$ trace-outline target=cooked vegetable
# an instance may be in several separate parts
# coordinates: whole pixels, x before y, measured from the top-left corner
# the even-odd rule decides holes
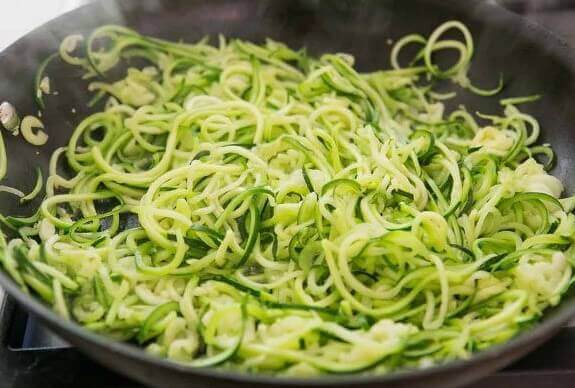
[[[0,122],[5,129],[17,135],[20,123],[20,119],[13,105],[8,102],[2,102],[0,105]]]
[[[20,197],[21,199],[26,196],[25,195],[23,192],[15,188],[3,185],[0,185],[0,192],[4,192],[9,193],[16,196]]]
[[[45,125],[39,119],[33,116],[27,116],[22,119],[21,127],[21,131],[22,135],[26,141],[33,145],[39,146],[44,144],[48,141],[48,136],[43,130]],[[34,128],[36,130],[34,133]]]
[[[37,104],[40,109],[45,109],[45,104],[43,99],[43,95],[50,94],[50,78],[45,75],[46,68],[51,62],[53,60],[58,57],[58,53],[53,53],[42,61],[42,62],[38,68],[35,78],[35,99]]]
[[[5,217],[2,222],[20,238],[1,239],[3,266],[23,289],[40,297],[63,317],[73,319],[93,331],[122,340],[138,341],[150,353],[195,367],[220,366],[246,371],[304,376],[322,373],[388,372],[402,367],[423,367],[458,358],[509,340],[538,320],[547,307],[558,304],[573,280],[575,221],[575,197],[561,199],[562,182],[547,173],[555,157],[548,145],[536,145],[540,129],[536,119],[518,109],[517,104],[535,101],[539,96],[503,99],[501,115],[480,115],[489,125],[481,124],[463,107],[447,114],[442,100],[456,95],[434,93],[435,83],[445,79],[484,97],[498,93],[504,83],[491,90],[477,88],[467,76],[473,53],[473,39],[464,24],[450,20],[428,36],[410,35],[398,41],[391,55],[392,69],[358,74],[350,54],[326,54],[316,58],[269,39],[262,45],[220,37],[218,45],[176,43],[145,36],[120,26],[101,26],[86,39],[85,56],[78,56],[79,35],[65,39],[59,51],[64,62],[85,68],[96,111],[77,126],[66,147],[57,149],[51,160],[44,201],[32,217]],[[123,77],[111,82],[106,73],[134,59],[145,66],[127,68]],[[35,144],[45,143],[30,131],[39,124],[26,117],[22,125],[25,138]],[[454,49],[459,58],[451,65],[438,65],[435,53]],[[74,174],[67,177],[57,169],[62,156]],[[403,58],[406,45],[419,47],[414,58]],[[445,32],[461,33],[463,40],[445,38]],[[41,183],[23,201],[39,193]]]
[[[23,196],[20,200],[21,203],[25,203],[31,201],[41,192],[43,183],[43,177],[42,172],[40,168],[36,168],[36,181],[33,188],[32,189],[29,193]]]
[[[7,158],[5,146],[2,134],[0,132],[0,180],[2,180],[5,176],[7,172]]]

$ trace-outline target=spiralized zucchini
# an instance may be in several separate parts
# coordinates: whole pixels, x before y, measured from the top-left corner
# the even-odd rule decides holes
[[[31,217],[4,217],[13,239],[2,239],[2,266],[25,291],[39,296],[64,318],[73,319],[90,330],[121,340],[136,342],[153,354],[195,367],[220,365],[242,371],[304,376],[326,373],[386,373],[399,368],[416,368],[470,356],[474,352],[507,341],[539,320],[547,307],[557,305],[573,280],[575,221],[573,210],[575,198],[561,199],[562,182],[547,173],[555,157],[548,145],[536,145],[540,129],[537,120],[516,107],[539,97],[504,99],[501,115],[475,117],[463,107],[448,113],[441,101],[456,95],[434,93],[433,86],[448,79],[469,91],[488,96],[502,89],[479,89],[467,75],[473,53],[473,39],[464,24],[450,20],[427,37],[413,34],[398,41],[391,55],[392,70],[357,73],[352,55],[326,54],[316,58],[269,39],[262,45],[221,37],[216,47],[203,40],[195,44],[175,43],[141,35],[121,26],[104,26],[92,32],[81,49],[82,36],[67,37],[60,50],[62,60],[85,69],[97,110],[78,125],[66,146],[55,151],[51,161],[44,202]],[[459,57],[452,66],[438,65],[435,53],[454,49]],[[108,71],[131,62],[121,79],[110,81]],[[418,46],[415,58],[404,58],[403,46]],[[75,173],[67,177],[58,169],[62,158]],[[445,32],[461,32],[462,40],[445,38]]]

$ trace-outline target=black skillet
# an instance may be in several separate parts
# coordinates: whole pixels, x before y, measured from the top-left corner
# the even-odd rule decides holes
[[[473,0],[284,0],[110,0],[88,5],[54,20],[29,34],[0,54],[0,99],[12,102],[22,114],[36,114],[32,90],[34,71],[43,58],[56,50],[61,39],[70,33],[85,33],[102,24],[117,23],[129,26],[143,33],[170,39],[193,41],[207,34],[222,34],[259,41],[269,37],[286,42],[295,47],[305,46],[313,53],[344,51],[354,55],[361,71],[389,67],[389,40],[413,32],[427,34],[441,22],[457,18],[469,26],[476,40],[477,49],[471,75],[476,84],[487,88],[495,83],[502,72],[508,85],[502,96],[545,94],[544,99],[528,107],[528,111],[540,119],[543,129],[543,142],[551,142],[559,157],[554,173],[564,182],[568,195],[575,182],[574,158],[575,132],[572,126],[575,121],[575,57],[567,46],[544,29],[524,21],[489,1]],[[19,303],[54,331],[92,358],[117,371],[149,385],[165,387],[219,387],[271,385],[397,387],[449,387],[463,385],[509,364],[547,340],[575,314],[575,295],[570,295],[556,308],[550,311],[539,325],[509,342],[478,354],[466,361],[458,361],[423,370],[398,372],[385,376],[328,376],[311,380],[303,380],[239,374],[217,369],[192,369],[150,356],[134,346],[115,342],[87,331],[73,323],[63,321],[37,300],[23,294],[8,277],[0,270],[0,284]],[[22,140],[4,133],[8,155],[8,178],[2,183],[25,189],[33,186],[35,166],[41,166],[46,172],[50,153],[56,148],[66,144],[73,128],[88,111],[86,106],[89,96],[77,70],[56,62],[47,69],[58,95],[46,98],[47,108],[44,119],[50,138],[48,144],[40,148],[31,146]],[[457,101],[486,113],[500,111],[496,100],[461,93]],[[7,196],[3,196],[0,205],[1,214],[29,214],[32,208],[21,208]]]

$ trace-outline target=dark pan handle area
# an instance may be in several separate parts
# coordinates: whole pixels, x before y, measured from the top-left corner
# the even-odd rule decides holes
[[[390,46],[385,42],[413,32],[427,34],[443,21],[457,18],[469,26],[476,40],[476,57],[469,76],[478,86],[489,87],[496,84],[502,72],[508,85],[501,97],[540,93],[546,96],[526,110],[540,119],[544,135],[542,141],[552,143],[559,158],[555,173],[569,190],[575,187],[575,110],[573,104],[575,93],[575,59],[568,46],[547,31],[524,21],[487,0],[154,0],[105,0],[87,6],[60,17],[31,33],[0,54],[0,100],[10,100],[22,114],[35,114],[37,110],[33,104],[32,82],[35,70],[40,61],[55,50],[63,37],[72,33],[84,33],[102,24],[111,23],[125,24],[143,33],[174,40],[194,41],[205,35],[223,34],[258,41],[271,37],[296,47],[305,46],[313,53],[345,51],[355,55],[360,70],[371,70],[388,67]],[[50,328],[90,357],[118,372],[150,385],[161,387],[211,387],[302,386],[446,388],[463,385],[508,365],[550,338],[575,314],[575,295],[571,295],[547,315],[541,324],[508,343],[480,353],[469,360],[453,362],[424,370],[400,372],[384,376],[328,376],[320,379],[304,380],[243,375],[216,369],[196,370],[155,358],[132,346],[115,342],[88,332],[75,324],[61,320],[41,303],[23,294],[4,273],[0,271],[0,284],[21,305],[41,320]],[[54,88],[60,94],[46,98],[47,110],[43,118],[50,137],[48,144],[39,149],[11,136],[5,135],[8,154],[8,176],[4,184],[26,189],[34,184],[33,167],[40,164],[46,172],[50,152],[66,143],[73,128],[87,112],[86,104],[89,98],[85,83],[79,80],[76,70],[56,62],[48,70]],[[457,101],[485,113],[493,113],[501,110],[496,100],[483,98],[461,92]],[[2,214],[28,214],[32,208],[20,209],[16,201],[5,199],[0,204]]]

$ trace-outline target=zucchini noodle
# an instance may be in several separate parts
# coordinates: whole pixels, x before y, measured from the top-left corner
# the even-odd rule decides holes
[[[43,184],[43,177],[42,172],[40,168],[36,168],[36,181],[33,188],[29,193],[25,195],[20,198],[20,203],[25,203],[33,200],[41,192]]]
[[[448,21],[427,37],[412,34],[398,41],[391,53],[392,70],[358,73],[352,55],[326,54],[316,58],[269,39],[262,45],[221,37],[215,47],[205,39],[191,45],[144,36],[121,26],[102,26],[87,37],[66,37],[59,51],[62,61],[84,69],[95,110],[76,127],[67,145],[54,151],[45,188],[46,197],[32,217],[3,217],[8,237],[1,240],[3,267],[24,290],[42,298],[57,314],[110,337],[139,344],[152,354],[194,367],[220,366],[247,372],[305,376],[327,373],[387,373],[400,368],[417,368],[470,356],[475,352],[506,341],[537,322],[547,307],[557,305],[573,281],[575,222],[575,198],[562,198],[562,182],[548,173],[555,156],[549,145],[536,144],[540,129],[537,120],[516,107],[540,96],[505,98],[500,115],[472,115],[463,107],[448,113],[442,101],[456,95],[435,93],[432,87],[446,79],[479,95],[490,96],[502,89],[485,90],[472,85],[467,75],[475,47],[470,31],[458,21]],[[22,123],[22,135],[33,144],[44,144],[46,135],[30,129],[42,125],[27,116]],[[437,53],[444,50],[454,51],[458,58],[449,66],[437,63]],[[43,189],[40,173],[35,188],[21,200],[29,201]],[[43,104],[39,83],[50,58],[41,67],[36,86],[39,106]],[[406,46],[419,48],[414,57],[403,66]],[[459,31],[462,40],[445,38],[448,30]],[[120,78],[110,79],[111,70],[124,69]],[[60,171],[64,161],[73,175]]]

